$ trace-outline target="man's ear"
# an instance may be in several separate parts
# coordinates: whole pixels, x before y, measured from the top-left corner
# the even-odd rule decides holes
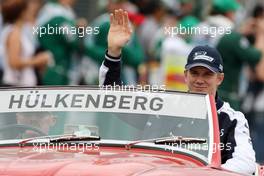
[[[218,80],[217,85],[220,86],[224,79],[224,73],[219,73],[217,74],[217,78]]]
[[[187,72],[189,71],[185,70],[184,71],[184,77],[186,83],[187,81]]]

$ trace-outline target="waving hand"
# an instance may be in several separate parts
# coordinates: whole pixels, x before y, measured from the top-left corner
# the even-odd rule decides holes
[[[117,10],[115,10],[113,14],[112,12],[110,15],[110,27],[108,35],[108,54],[115,57],[119,56],[121,54],[121,50],[130,39],[132,34],[132,30],[130,24],[129,25],[128,13],[125,11],[121,9]]]

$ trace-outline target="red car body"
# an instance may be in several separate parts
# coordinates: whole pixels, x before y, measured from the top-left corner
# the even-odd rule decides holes
[[[165,176],[169,175],[174,176],[191,176],[195,175],[212,176],[236,176],[237,174],[206,166],[200,161],[191,156],[187,156],[183,154],[173,154],[170,152],[158,151],[151,149],[133,149],[127,150],[123,147],[100,147],[100,152],[85,152],[81,153],[70,151],[57,151],[38,153],[40,152],[32,152],[30,147],[20,149],[20,148],[14,147],[0,148],[1,161],[0,159],[0,175],[11,176],[34,176],[41,175],[64,176],[83,176],[87,175],[104,176],[114,175],[127,176],[137,175],[146,176],[154,175],[159,176],[163,175]]]
[[[210,164],[208,165],[199,158],[187,153],[177,151],[175,152],[167,151],[154,146],[146,146],[138,144],[132,146],[128,148],[123,144],[113,143],[105,143],[102,141],[99,145],[99,150],[94,151],[88,150],[83,150],[81,153],[80,150],[63,150],[59,149],[40,151],[34,151],[34,146],[26,146],[4,145],[0,146],[0,176],[86,176],[90,175],[97,176],[158,176],[191,176],[195,175],[200,176],[235,176],[242,175],[233,172],[227,171],[221,168],[221,161],[220,150],[216,150],[212,155]],[[215,102],[213,97],[209,97],[211,108],[213,128],[214,143],[218,144],[220,140],[217,115],[216,111]],[[262,176],[264,175],[263,167],[259,167],[258,174]]]

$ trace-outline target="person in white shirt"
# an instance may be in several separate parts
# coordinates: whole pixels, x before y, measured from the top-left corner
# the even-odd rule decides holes
[[[24,32],[24,27],[28,20],[28,5],[30,1],[26,0],[4,0],[2,3],[2,10],[1,8],[3,18],[4,26],[3,30],[1,34],[1,43],[0,43],[2,50],[1,57],[3,61],[3,67],[4,71],[3,80],[3,84],[9,86],[35,86],[37,82],[36,76],[34,70],[36,68],[43,69],[48,63],[51,58],[50,54],[47,52],[43,52],[38,54],[34,56],[35,51],[35,47],[30,39]]]

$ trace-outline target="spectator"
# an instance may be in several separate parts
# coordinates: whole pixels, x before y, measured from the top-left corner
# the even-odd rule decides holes
[[[194,12],[194,7],[196,2],[193,0],[179,0],[180,4],[181,14],[181,18],[183,18],[187,16],[192,16],[193,10]]]
[[[257,162],[262,163],[264,162],[264,141],[262,140],[264,137],[264,127],[263,129],[264,123],[264,85],[263,81],[259,81],[256,77],[254,70],[251,68],[247,69],[249,78],[248,89],[241,107],[243,112],[245,113],[252,131],[252,141],[255,147],[256,152],[256,156]],[[256,37],[258,28],[256,27],[258,22],[264,20],[264,7],[259,4],[254,8],[252,15],[248,21],[243,25],[242,32],[248,39],[253,46],[256,41]]]
[[[189,30],[193,27],[197,25],[200,21],[197,17],[193,15],[195,9],[199,3],[199,2],[191,0],[180,0],[180,10],[179,17],[180,21],[179,22],[182,26],[186,28],[186,29],[189,28]],[[192,41],[192,35],[190,34],[186,34],[185,39],[188,43],[191,43]]]
[[[39,34],[38,36],[40,47],[51,52],[54,58],[54,64],[48,67],[43,74],[42,81],[43,85],[69,85],[69,70],[71,66],[72,56],[75,51],[80,51],[79,38],[77,32],[72,32],[72,28],[77,30],[78,26],[76,17],[74,12],[72,8],[76,0],[54,0],[45,4],[41,10],[39,14],[38,21],[38,26],[46,29],[46,33],[41,36]]]
[[[193,40],[194,44],[199,45],[208,45],[214,47],[217,45],[221,37],[226,33],[230,33],[231,31],[234,27],[234,19],[235,11],[239,8],[239,4],[234,0],[229,1],[227,0],[222,0],[224,1],[218,0],[213,0],[212,5],[212,9],[210,15],[202,22],[198,25],[198,29],[206,29],[210,32],[198,32],[193,35]],[[216,31],[220,30],[220,32]],[[211,31],[208,30],[211,29]]]
[[[193,47],[192,43],[190,43],[191,34],[190,34],[186,33],[180,33],[177,35],[169,37],[165,40],[162,46],[162,53],[161,51],[162,58],[162,62],[163,72],[165,72],[164,82],[166,86],[168,89],[172,89],[180,91],[187,91],[187,86],[185,82],[184,75],[185,65],[187,61],[186,59]],[[198,21],[194,18],[190,16],[189,16],[179,21],[178,30],[181,26],[182,27],[188,30],[194,27],[198,24]]]
[[[142,45],[145,53],[145,57],[147,61],[149,60],[153,60],[153,55],[152,57],[149,51],[150,49],[150,45],[153,38],[153,34],[156,34],[159,30],[161,28],[162,22],[165,16],[166,10],[164,4],[159,0],[155,1],[149,1],[149,3],[147,5],[148,8],[147,13],[145,19],[143,23],[139,28],[137,32],[138,32],[139,38]]]
[[[33,86],[37,84],[37,79],[34,70],[35,67],[41,69],[46,66],[50,58],[50,54],[46,52],[39,53],[38,55],[34,56],[35,49],[34,45],[30,40],[23,30],[24,26],[28,21],[28,7],[29,1],[25,0],[4,0],[2,3],[2,9],[3,21],[5,25],[1,35],[1,48],[3,49],[2,53],[4,73],[3,80],[3,84],[11,86]]]
[[[42,7],[43,1],[44,0],[29,0],[28,3],[27,18],[28,20],[26,24],[24,25],[23,30],[23,31],[33,45],[34,45],[35,49],[34,55],[36,55],[40,53],[41,52],[46,51],[40,47],[38,41],[36,40],[38,40],[36,35],[34,35],[34,28],[36,28],[37,22],[37,16],[41,7]],[[35,68],[35,71],[34,69],[37,79],[37,85],[42,85],[42,73],[43,73],[45,68],[39,69],[40,68]]]
[[[234,30],[232,30],[230,34],[226,34],[222,36],[216,46],[219,51],[224,58],[225,72],[226,77],[219,89],[219,94],[224,100],[229,101],[231,105],[236,109],[240,109],[241,99],[238,95],[239,87],[239,79],[243,63],[249,64],[252,69],[256,71],[256,74],[258,78],[263,80],[264,74],[264,31],[263,20],[257,23],[256,30],[257,28],[256,37],[256,41],[254,45],[251,45],[247,38],[240,33]],[[216,2],[215,6],[219,6],[218,8],[222,14],[223,19],[229,20],[231,24],[234,24],[234,11],[225,9],[231,4],[230,1],[225,1],[213,0]]]
[[[139,40],[143,48],[145,57],[145,64],[143,68],[145,67],[146,72],[144,77],[147,79],[143,82],[150,84],[155,85],[159,84],[159,77],[160,79],[159,72],[159,60],[156,60],[154,53],[152,51],[152,46],[154,41],[154,37],[159,31],[162,26],[163,22],[165,18],[167,9],[166,5],[163,1],[159,0],[156,1],[148,0],[145,3],[141,5],[141,11],[144,13],[145,17],[144,21],[141,25],[136,31],[139,37]]]
[[[31,40],[33,44],[37,47],[38,47],[38,44],[36,36],[35,37],[33,29],[36,28],[37,18],[39,12],[42,6],[43,2],[43,0],[28,0],[27,14],[26,15],[27,21],[24,26],[24,31],[26,34]]]

